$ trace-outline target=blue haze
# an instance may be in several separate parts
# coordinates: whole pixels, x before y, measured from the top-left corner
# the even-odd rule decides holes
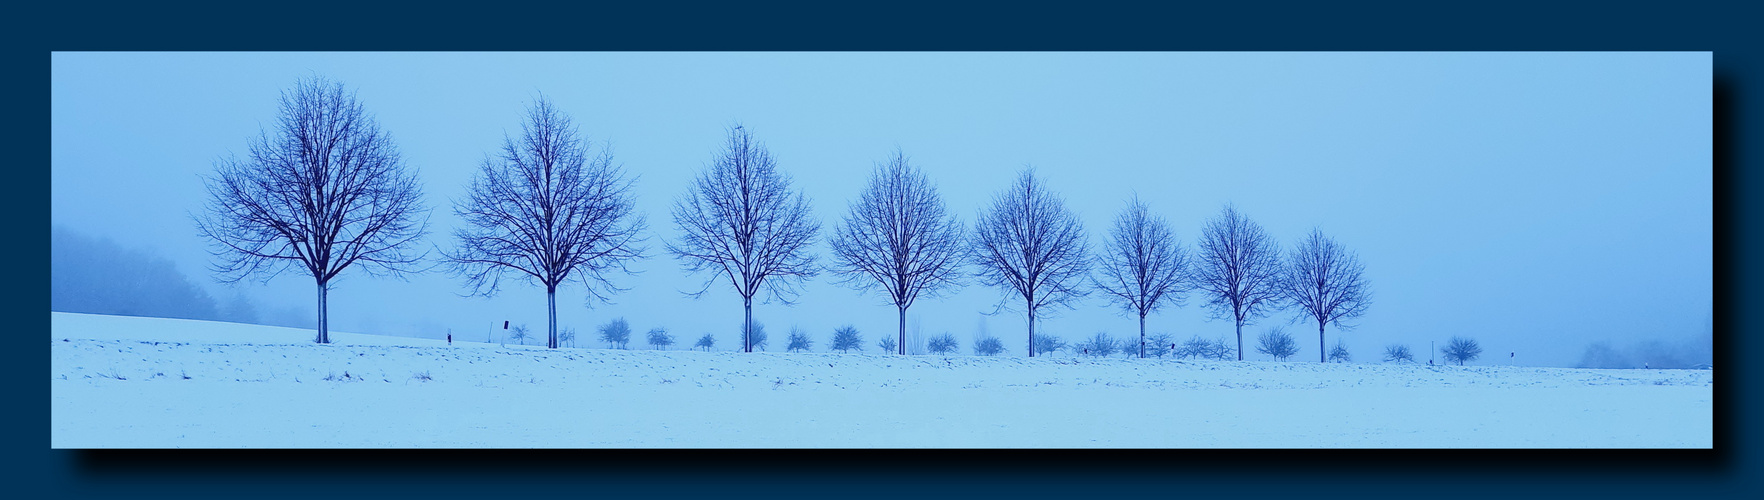
[[[1376,295],[1368,314],[1341,335],[1359,360],[1374,360],[1386,343],[1407,342],[1418,355],[1455,334],[1476,337],[1486,349],[1485,363],[1571,366],[1593,342],[1691,341],[1707,334],[1712,310],[1712,82],[1710,53],[856,53],[54,53],[52,57],[51,223],[162,256],[216,297],[249,296],[261,310],[313,309],[313,281],[296,273],[232,288],[212,282],[206,250],[188,218],[206,197],[198,176],[274,120],[278,92],[315,73],[351,87],[420,173],[432,212],[430,242],[450,247],[451,210],[482,158],[517,128],[526,105],[540,93],[554,100],[593,141],[611,141],[618,163],[638,179],[636,197],[650,227],[650,254],[613,303],[584,308],[579,285],[560,292],[559,320],[593,347],[591,328],[621,315],[639,332],[660,325],[687,342],[712,331],[722,349],[734,348],[740,300],[721,282],[700,300],[685,298],[705,277],[686,275],[661,244],[677,234],[668,210],[735,123],[745,124],[769,147],[830,234],[874,166],[897,146],[929,173],[964,224],[1025,165],[1033,165],[1084,219],[1093,251],[1102,246],[1114,214],[1137,192],[1190,249],[1203,222],[1231,202],[1287,247],[1314,226],[1359,254]],[[512,284],[495,298],[461,297],[463,283],[437,272],[397,282],[347,271],[330,294],[335,330],[480,341],[505,319],[540,329],[546,314],[542,288]],[[872,353],[877,336],[894,330],[895,313],[881,296],[853,293],[825,275],[812,281],[796,306],[756,305],[755,316],[778,339],[793,325],[808,329],[823,348],[840,325],[856,325]],[[925,336],[954,332],[966,354],[980,325],[1022,356],[1025,320],[1015,310],[988,317],[1004,293],[973,285],[943,299],[922,301],[910,313]],[[1037,328],[1075,340],[1102,330],[1121,337],[1136,331],[1136,320],[1094,295]],[[1182,338],[1231,336],[1229,320],[1209,320],[1197,296],[1187,306],[1152,315],[1148,329]],[[1300,360],[1315,358],[1315,326],[1304,322],[1287,326],[1300,340]],[[1267,326],[1288,322],[1288,310],[1245,329],[1246,345]]]

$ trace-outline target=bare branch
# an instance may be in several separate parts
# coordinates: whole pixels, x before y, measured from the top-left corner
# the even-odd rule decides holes
[[[1070,306],[1071,302],[1087,293],[1081,288],[1089,272],[1086,238],[1078,218],[1066,208],[1062,200],[1047,191],[1031,169],[1025,169],[1011,188],[996,195],[990,209],[979,217],[971,244],[971,257],[979,268],[975,276],[985,285],[1001,288],[1023,299],[1029,322],[1029,356],[1034,357],[1034,323],[1038,313],[1049,306]]]
[[[675,201],[672,216],[682,233],[679,239],[667,243],[667,248],[691,273],[708,272],[709,276],[700,291],[688,295],[699,296],[719,279],[725,279],[743,299],[748,315],[744,328],[751,332],[751,301],[763,288],[771,298],[787,304],[794,300],[801,282],[816,275],[819,269],[809,248],[820,224],[812,219],[808,201],[801,193],[792,193],[789,179],[778,172],[771,154],[741,126],[731,128],[725,148],[695,180],[685,196]],[[751,352],[752,344],[744,339],[744,350]]]
[[[1300,317],[1314,320],[1318,326],[1320,351],[1323,344],[1324,327],[1332,323],[1344,329],[1351,329],[1352,325],[1344,324],[1342,320],[1362,316],[1370,304],[1370,290],[1363,276],[1363,268],[1356,256],[1345,251],[1332,239],[1326,237],[1319,229],[1314,229],[1291,254],[1283,285],[1286,298],[1301,309]],[[1320,356],[1320,361],[1327,360]]]
[[[1228,205],[1217,218],[1210,220],[1202,230],[1199,258],[1194,284],[1204,295],[1215,318],[1229,316],[1236,324],[1238,343],[1238,359],[1242,361],[1242,327],[1278,308],[1283,295],[1281,269],[1278,247],[1262,228]]]
[[[1181,307],[1184,301],[1190,265],[1187,253],[1174,238],[1165,219],[1151,215],[1145,205],[1136,196],[1116,219],[1107,249],[1097,257],[1101,276],[1094,277],[1095,287],[1128,312],[1137,314],[1140,321],[1141,348],[1138,354],[1144,358],[1145,317],[1168,303]]]
[[[891,159],[877,165],[866,189],[853,204],[830,244],[835,260],[832,271],[841,276],[841,282],[860,290],[878,290],[887,295],[900,312],[898,343],[904,355],[905,336],[904,313],[921,295],[934,296],[961,285],[961,264],[967,253],[960,223],[949,213],[936,189],[921,171],[911,165],[903,153],[897,150]]]
[[[464,201],[455,201],[455,213],[467,223],[454,233],[459,247],[446,255],[456,275],[466,279],[474,294],[491,295],[497,292],[503,274],[511,273],[545,288],[550,304],[548,347],[558,348],[554,295],[560,284],[573,276],[583,283],[590,303],[624,290],[611,283],[610,272],[632,273],[625,265],[644,256],[642,216],[635,214],[631,180],[626,180],[606,146],[596,155],[590,155],[590,144],[580,138],[570,119],[541,96],[528,111],[519,141],[506,137],[499,154],[485,157]]]
[[[404,164],[389,134],[383,132],[343,85],[316,78],[301,81],[281,95],[279,116],[273,132],[265,131],[249,143],[245,158],[229,157],[217,161],[215,175],[203,179],[210,198],[201,216],[195,217],[199,232],[211,242],[212,269],[223,282],[236,282],[255,275],[266,281],[293,267],[314,278],[320,290],[318,342],[328,342],[324,290],[344,270],[355,266],[372,275],[400,276],[417,271],[424,254],[411,253],[415,243],[426,234],[426,219],[415,171]]]

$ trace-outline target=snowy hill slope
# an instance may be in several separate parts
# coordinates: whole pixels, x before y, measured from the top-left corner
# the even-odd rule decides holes
[[[310,330],[185,320],[51,313],[51,446],[57,448],[168,447],[1684,447],[1713,446],[1711,370],[1598,370],[1487,366],[1439,367],[1401,365],[1052,358],[618,350],[509,346],[333,332],[334,345],[312,344]]]

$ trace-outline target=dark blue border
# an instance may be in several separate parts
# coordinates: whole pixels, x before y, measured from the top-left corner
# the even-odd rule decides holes
[[[16,271],[4,307],[23,338],[4,351],[14,403],[7,415],[5,484],[8,496],[185,497],[255,496],[315,498],[406,496],[488,498],[548,494],[608,496],[859,496],[990,495],[1071,497],[1092,495],[1483,498],[1490,497],[1731,497],[1764,491],[1758,433],[1744,424],[1758,421],[1758,378],[1736,353],[1755,353],[1758,266],[1741,256],[1758,255],[1757,162],[1742,153],[1757,146],[1761,71],[1755,14],[1720,3],[1676,2],[1654,6],[1483,1],[1458,5],[1412,2],[1352,6],[1328,2],[1126,8],[1091,1],[1080,5],[816,4],[782,7],[737,4],[580,5],[561,9],[488,3],[387,6],[237,3],[203,6],[78,4],[17,11],[7,30],[10,98],[2,105],[18,132],[5,135],[21,160],[4,202],[15,244],[0,246]],[[1715,451],[1533,450],[917,451],[121,451],[48,450],[47,358],[39,343],[47,321],[49,52],[59,50],[1704,50],[1715,51],[1716,358],[1722,370],[1717,387]],[[289,11],[347,13],[347,17],[289,16]]]

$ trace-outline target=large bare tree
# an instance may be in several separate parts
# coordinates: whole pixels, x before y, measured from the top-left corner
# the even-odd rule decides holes
[[[299,81],[294,88],[281,93],[279,116],[272,131],[263,131],[249,143],[246,157],[229,156],[217,162],[215,176],[203,178],[210,196],[203,214],[195,217],[199,232],[210,241],[216,261],[210,268],[225,282],[236,282],[254,274],[266,281],[292,268],[313,277],[317,286],[317,343],[329,343],[327,293],[332,282],[343,270],[357,266],[371,275],[399,276],[413,270],[423,256],[410,250],[426,232],[426,213],[419,205],[422,195],[414,171],[403,162],[389,134],[381,130],[352,94],[340,84],[315,77]]]
[[[1279,307],[1283,296],[1282,269],[1278,246],[1260,227],[1228,204],[1219,216],[1209,221],[1202,231],[1194,286],[1204,294],[1215,317],[1231,316],[1236,326],[1238,360],[1243,360],[1243,326]]]
[[[1319,351],[1323,353],[1325,325],[1333,323],[1345,330],[1352,326],[1345,324],[1341,320],[1362,316],[1370,304],[1370,293],[1367,283],[1363,278],[1363,268],[1356,255],[1343,250],[1333,239],[1326,237],[1319,229],[1314,229],[1292,252],[1286,272],[1285,291],[1287,299],[1300,308],[1303,316],[1316,321],[1319,329]],[[1320,353],[1320,361],[1327,361],[1326,357]]]
[[[961,224],[947,211],[940,195],[924,174],[897,150],[892,158],[875,169],[865,190],[851,206],[831,245],[836,263],[832,270],[843,276],[843,282],[861,290],[879,289],[886,294],[899,311],[899,354],[906,354],[906,311],[921,294],[931,296],[960,285],[961,262],[966,253]]]
[[[789,179],[778,172],[773,157],[742,125],[731,128],[724,148],[694,181],[685,196],[675,202],[671,215],[683,234],[678,240],[666,244],[669,251],[684,262],[688,272],[711,272],[702,289],[689,295],[699,297],[720,278],[726,278],[744,302],[743,352],[753,352],[752,298],[763,289],[774,299],[791,304],[802,281],[819,273],[809,248],[820,224],[813,219],[806,196],[791,191]]]
[[[1147,315],[1167,304],[1181,307],[1188,284],[1189,258],[1184,248],[1177,242],[1164,219],[1150,214],[1146,207],[1136,196],[1115,220],[1108,247],[1098,256],[1100,275],[1095,278],[1096,287],[1107,295],[1110,300],[1138,316],[1140,329],[1139,356],[1145,357],[1145,322]]]
[[[1053,306],[1069,306],[1072,301],[1087,294],[1082,287],[1090,270],[1086,255],[1086,238],[1080,221],[1034,174],[1033,169],[1025,169],[1011,187],[995,196],[991,207],[978,218],[971,246],[972,256],[980,270],[975,274],[984,284],[1001,288],[1023,299],[1028,320],[1029,357],[1035,357],[1035,324],[1037,316],[1043,309]]]
[[[607,274],[615,270],[630,274],[627,263],[643,257],[641,216],[635,214],[630,181],[626,180],[605,146],[594,155],[568,117],[542,96],[528,110],[519,141],[506,135],[500,152],[485,157],[464,201],[455,202],[454,211],[466,223],[454,232],[459,245],[446,256],[457,274],[466,278],[474,294],[495,295],[504,273],[512,273],[543,286],[548,300],[548,348],[559,348],[555,296],[558,287],[573,275],[585,285],[588,300],[607,300],[607,296],[622,290],[612,284]]]

